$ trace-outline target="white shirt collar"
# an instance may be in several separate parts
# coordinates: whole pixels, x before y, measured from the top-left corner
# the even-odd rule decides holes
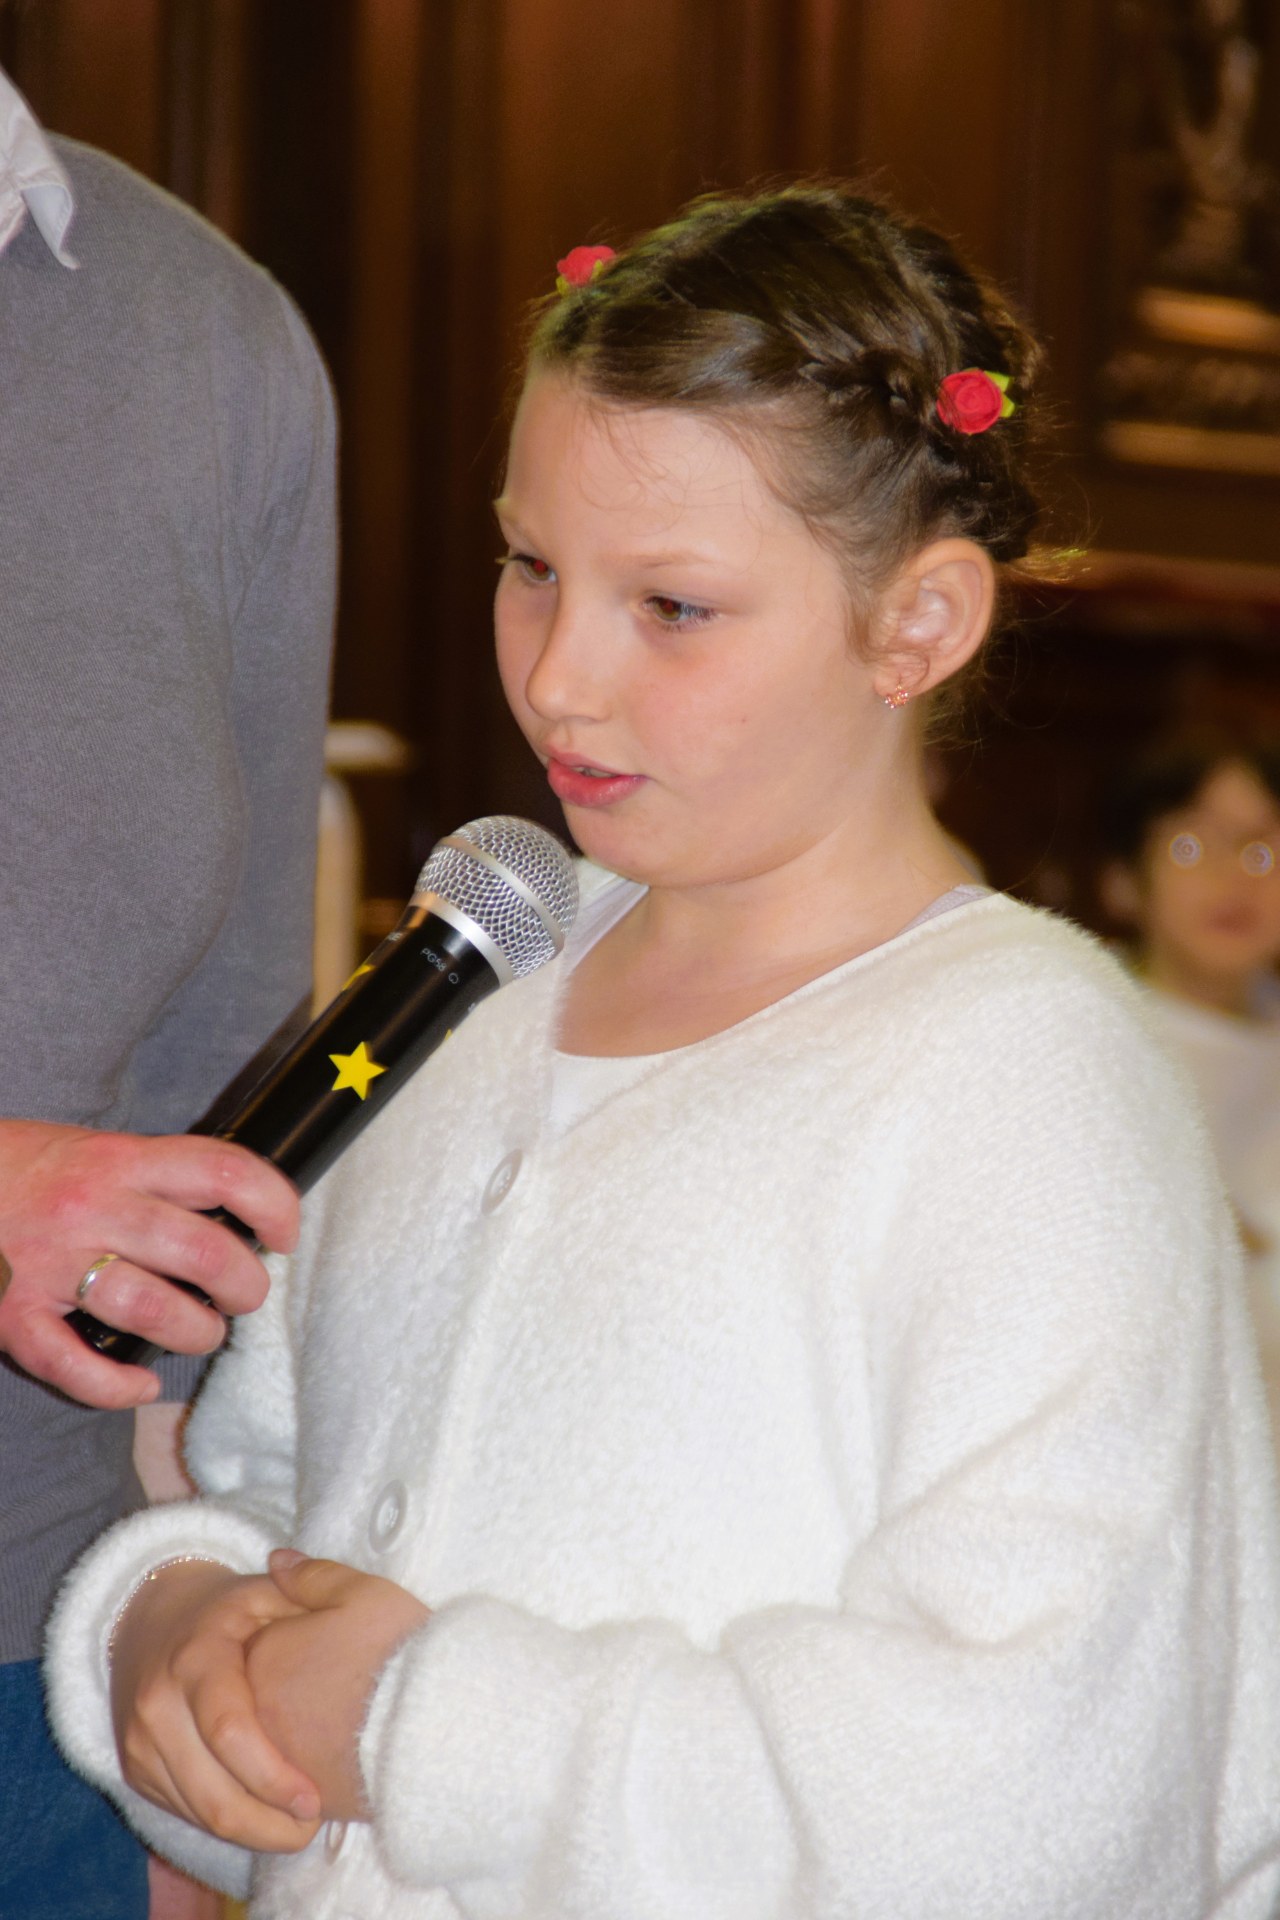
[[[57,261],[73,270],[78,264],[64,243],[75,212],[74,198],[69,178],[53,152],[27,102],[0,69],[0,254],[19,231],[28,213]]]

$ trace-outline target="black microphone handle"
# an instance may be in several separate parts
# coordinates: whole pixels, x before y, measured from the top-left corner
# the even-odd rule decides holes
[[[499,986],[499,977],[472,940],[429,908],[411,906],[394,932],[373,953],[341,992],[213,1135],[248,1147],[276,1166],[305,1194],[482,998]],[[163,1350],[144,1336],[107,1326],[82,1309],[74,1309],[66,1321],[91,1348],[121,1363],[147,1365]],[[221,1207],[208,1214],[257,1248],[253,1231]],[[211,1304],[196,1285],[176,1279],[173,1283]]]

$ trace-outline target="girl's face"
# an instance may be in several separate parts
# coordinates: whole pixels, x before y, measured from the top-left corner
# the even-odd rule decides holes
[[[1280,957],[1280,804],[1245,763],[1228,761],[1214,768],[1191,803],[1155,822],[1144,849],[1141,917],[1147,944],[1168,954],[1174,962],[1207,978],[1248,978]]]
[[[857,829],[860,805],[902,719],[886,714],[868,663],[854,650],[849,596],[836,560],[771,492],[743,446],[704,417],[679,411],[605,407],[556,375],[535,373],[519,405],[498,517],[509,549],[496,597],[497,662],[513,714],[545,767],[579,846],[600,863],[651,884],[687,886],[746,879],[787,865]]]

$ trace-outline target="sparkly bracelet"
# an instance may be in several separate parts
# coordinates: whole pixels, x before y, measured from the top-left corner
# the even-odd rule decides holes
[[[112,1625],[107,1644],[107,1659],[109,1665],[113,1657],[116,1640],[125,1615],[134,1601],[145,1586],[167,1570],[178,1565],[201,1563],[217,1566],[226,1565],[212,1556],[197,1554],[184,1554],[173,1556],[151,1568],[138,1579],[128,1593],[118,1609]]]

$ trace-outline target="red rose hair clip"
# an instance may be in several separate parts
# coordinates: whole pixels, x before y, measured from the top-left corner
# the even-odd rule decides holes
[[[937,414],[946,426],[966,435],[982,433],[1015,411],[1015,404],[1008,394],[1009,375],[969,368],[948,375],[941,381],[937,402]]]
[[[562,295],[589,285],[599,276],[607,263],[616,257],[615,250],[606,245],[584,246],[574,247],[565,257],[557,262],[556,290]]]

